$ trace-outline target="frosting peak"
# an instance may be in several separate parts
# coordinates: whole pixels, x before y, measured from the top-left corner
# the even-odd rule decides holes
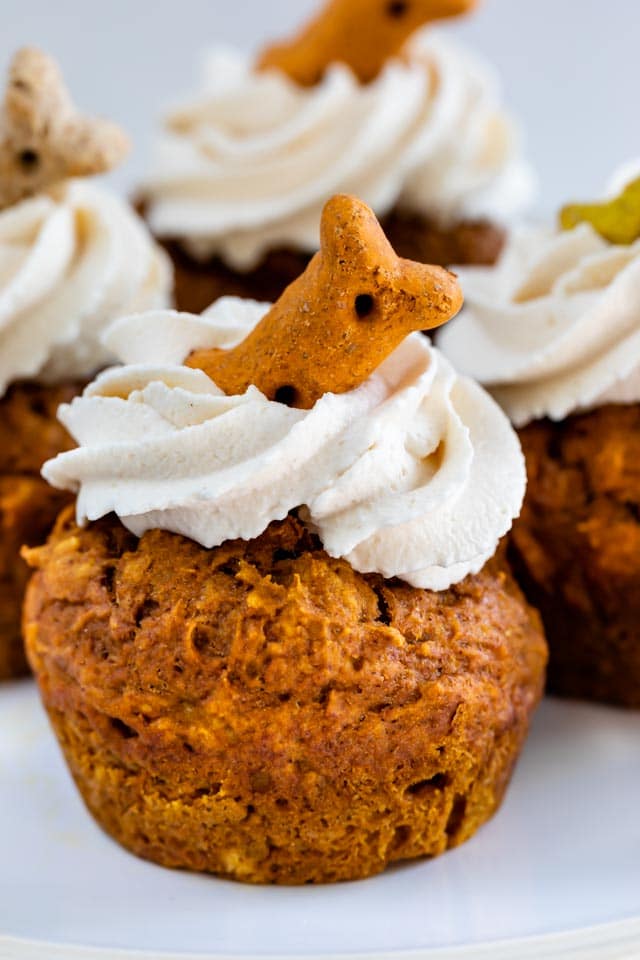
[[[313,253],[318,244],[317,224],[324,201],[334,193],[351,193],[361,197],[380,217],[397,205],[437,219],[489,218],[506,221],[519,213],[532,197],[532,175],[522,158],[514,124],[504,115],[491,73],[434,31],[418,34],[409,46],[406,60],[392,59],[374,81],[363,86],[345,64],[334,63],[315,87],[300,87],[278,70],[256,71],[248,57],[219,50],[210,57],[203,95],[167,115],[148,186],[150,224],[156,234],[177,237],[196,258],[219,255],[237,269],[251,269],[269,249],[284,245]]]
[[[457,271],[467,302],[462,314],[440,335],[439,346],[457,367],[489,388],[517,427],[545,415],[557,421],[572,413],[608,403],[640,402],[640,240],[626,247],[609,244],[586,222],[568,232],[551,229],[522,229],[514,233],[496,268],[464,268]]]
[[[459,376],[421,334],[410,335],[360,387],[343,394],[325,393],[310,410],[294,409],[269,400],[253,386],[240,395],[226,396],[202,370],[184,367],[183,361],[194,348],[233,347],[259,322],[269,305],[225,297],[200,317],[167,311],[121,319],[110,328],[104,340],[126,365],[102,373],[80,398],[61,408],[60,418],[81,446],[46,463],[43,473],[55,486],[78,491],[78,520],[95,519],[113,510],[136,535],[156,526],[184,534],[209,548],[231,538],[252,538],[296,507],[301,509],[331,555],[345,557],[357,570],[400,577],[415,586],[441,590],[482,568],[519,511],[525,487],[524,464],[516,436],[498,407],[480,387]]]
[[[164,254],[152,241],[142,221],[120,200],[85,181],[70,181],[54,193],[28,198],[0,212],[0,397],[11,382],[23,378],[38,378],[48,382],[87,378],[113,358],[98,339],[106,326],[117,314],[169,304],[170,268]]]

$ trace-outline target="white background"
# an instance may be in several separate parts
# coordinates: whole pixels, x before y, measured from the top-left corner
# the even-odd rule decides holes
[[[529,153],[539,173],[541,185],[540,211],[552,212],[566,199],[585,199],[600,193],[612,170],[623,161],[640,154],[640,0],[481,0],[477,13],[447,28],[493,62],[502,76],[507,101],[520,118],[527,134]],[[214,43],[231,43],[254,49],[266,40],[287,35],[320,0],[83,0],[0,0],[0,67],[5,67],[14,48],[28,42],[44,46],[61,60],[76,99],[83,107],[118,120],[132,135],[136,148],[115,180],[128,189],[144,174],[154,121],[163,105],[194,89],[202,50]]]

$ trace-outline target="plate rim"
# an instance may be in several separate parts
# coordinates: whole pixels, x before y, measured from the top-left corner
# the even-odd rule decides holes
[[[415,950],[334,953],[294,954],[286,956],[286,960],[517,960],[618,960],[636,960],[640,954],[640,915],[622,920],[553,933],[439,948],[422,948]],[[0,960],[41,960],[45,955],[48,960],[283,960],[283,954],[182,953],[132,950],[10,937],[0,935]]]

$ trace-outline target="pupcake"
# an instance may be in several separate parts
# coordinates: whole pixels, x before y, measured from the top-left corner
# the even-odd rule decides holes
[[[473,0],[424,0],[393,4],[380,0],[333,0],[293,41],[265,49],[256,60],[228,49],[215,50],[207,60],[202,88],[190,101],[165,113],[149,176],[142,192],[148,223],[170,252],[176,271],[177,307],[199,313],[220,295],[231,294],[273,300],[300,273],[318,246],[318,225],[323,204],[334,192],[357,193],[375,210],[398,254],[424,263],[493,263],[502,245],[505,227],[527,207],[532,195],[532,173],[522,156],[518,130],[504,110],[495,78],[485,65],[432,28],[433,21],[468,11]]]
[[[112,124],[83,117],[75,111],[56,65],[37,49],[24,49],[13,59],[0,124],[0,678],[16,675],[27,669],[20,636],[20,608],[28,570],[18,555],[22,544],[42,542],[67,496],[49,488],[39,475],[42,462],[71,445],[71,439],[54,416],[59,403],[70,398],[112,355],[100,344],[99,332],[120,313],[169,305],[170,266],[164,252],[153,244],[143,223],[123,203],[86,180],[74,179],[105,171],[117,163],[127,149],[124,135]]]
[[[529,483],[523,511],[512,532],[512,554],[526,594],[541,610],[550,646],[550,690],[565,695],[598,699],[629,706],[640,706],[640,291],[640,181],[635,181],[616,199],[602,203],[564,208],[559,227],[518,231],[495,269],[469,269],[459,272],[468,303],[462,316],[442,334],[438,345],[457,367],[487,385],[518,428],[527,460]]]
[[[201,316],[158,311],[116,321],[106,339],[124,365],[103,373],[59,415],[80,446],[49,461],[43,473],[56,487],[78,493],[76,517],[68,507],[45,546],[25,551],[34,572],[25,607],[26,644],[45,705],[84,801],[100,824],[129,850],[165,865],[207,871],[247,882],[307,883],[354,879],[377,873],[392,861],[435,855],[464,841],[497,810],[543,687],[546,649],[537,614],[524,602],[499,545],[524,497],[525,469],[517,438],[502,411],[480,387],[460,376],[417,330],[441,325],[461,306],[456,279],[445,270],[398,259],[367,206],[349,197],[335,197],[323,211],[320,252],[274,305],[223,297]]]

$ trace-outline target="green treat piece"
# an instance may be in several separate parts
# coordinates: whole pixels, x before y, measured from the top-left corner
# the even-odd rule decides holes
[[[561,228],[569,230],[584,222],[589,222],[601,236],[612,244],[629,245],[640,237],[640,177],[627,184],[620,195],[606,202],[587,204],[570,204],[561,209],[559,217]]]

